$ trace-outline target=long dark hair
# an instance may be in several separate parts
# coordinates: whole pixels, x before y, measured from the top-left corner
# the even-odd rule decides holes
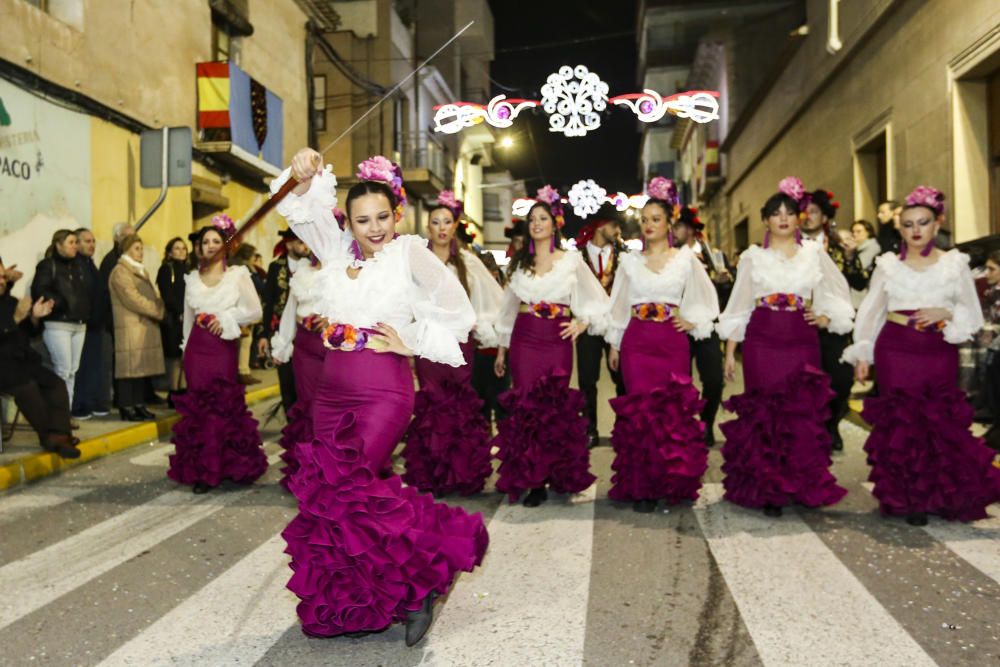
[[[65,242],[66,239],[70,236],[76,236],[74,231],[67,229],[59,229],[53,235],[50,246],[46,249],[45,256],[46,258],[50,258],[58,256],[58,250],[57,246]]]
[[[532,251],[533,243],[529,230],[531,214],[535,209],[540,207],[546,211],[552,220],[553,230],[553,235],[555,239],[560,239],[560,231],[556,224],[555,216],[549,204],[541,201],[538,201],[531,206],[525,217],[527,237],[525,242],[521,249],[514,253],[508,266],[507,271],[508,277],[513,276],[518,269],[522,268],[528,272],[533,272],[535,259],[535,255]]]
[[[452,264],[456,269],[456,273],[459,280],[467,294],[471,294],[468,282],[468,278],[467,267],[461,253],[463,245],[459,241],[457,235],[457,226],[460,221],[451,208],[444,205],[437,205],[429,209],[428,216],[428,221],[435,211],[440,210],[445,210],[451,213],[456,226],[456,235],[452,238],[450,251],[448,259],[446,263]]]
[[[171,258],[172,253],[172,249],[174,245],[178,242],[184,243],[184,239],[178,236],[168,241],[165,247],[164,257],[164,261],[170,262],[171,261],[178,261]]]
[[[761,217],[763,222],[766,222],[769,217],[778,213],[783,204],[789,212],[797,215],[799,212],[799,203],[790,196],[781,192],[778,192],[768,198],[761,210]]]
[[[225,237],[221,231],[213,226],[210,225],[202,228],[198,236],[197,245],[199,248],[198,258],[199,256],[198,270],[201,272],[208,268],[213,262],[206,261],[204,257],[204,253],[202,248],[205,236],[209,233],[214,233],[218,235],[223,242],[220,252],[222,256],[221,259],[223,263],[223,269],[227,268],[228,262],[229,247]]]

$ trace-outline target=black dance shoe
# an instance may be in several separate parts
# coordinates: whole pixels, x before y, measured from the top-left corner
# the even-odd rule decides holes
[[[764,515],[768,517],[775,518],[781,517],[783,513],[782,507],[774,505],[765,505],[763,509]]]
[[[926,526],[928,523],[928,518],[926,513],[913,513],[906,516],[906,521],[909,525],[919,527]]]
[[[831,447],[833,451],[842,451],[844,447],[843,440],[839,432],[833,434],[833,441]]]
[[[526,507],[537,507],[548,499],[547,491],[544,487],[530,490],[521,503]]]
[[[145,419],[142,415],[138,413],[135,407],[126,407],[118,409],[121,421],[134,422],[138,422],[145,421]]]
[[[413,647],[423,638],[429,629],[433,621],[433,604],[435,595],[432,591],[423,601],[420,609],[416,611],[408,612],[406,620],[405,642],[407,647]]]
[[[145,405],[139,405],[135,407],[135,412],[141,417],[146,420],[155,420],[156,418],[155,414],[154,414],[147,409]]]
[[[706,446],[710,448],[715,446],[717,444],[714,431],[714,426],[706,424],[704,434],[704,441]]]
[[[195,494],[204,494],[208,492],[211,487],[206,483],[199,481],[194,484],[191,491]]]
[[[657,500],[648,499],[635,501],[633,504],[633,511],[640,513],[651,513],[655,511],[657,504]]]

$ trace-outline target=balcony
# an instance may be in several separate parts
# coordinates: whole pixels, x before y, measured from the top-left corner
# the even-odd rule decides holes
[[[427,132],[403,133],[398,144],[399,162],[403,170],[403,177],[408,191],[425,198],[433,198],[443,189],[450,187],[453,177],[446,150],[436,137]]]

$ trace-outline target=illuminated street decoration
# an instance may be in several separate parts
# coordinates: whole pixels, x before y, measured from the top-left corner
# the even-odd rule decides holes
[[[468,102],[454,102],[434,107],[434,131],[453,134],[483,122],[498,128],[509,128],[522,110],[540,107],[549,117],[550,131],[560,133],[568,137],[584,136],[600,127],[602,114],[610,103],[630,109],[641,122],[653,123],[670,114],[699,123],[707,123],[719,118],[718,92],[701,90],[676,93],[665,98],[657,91],[646,89],[640,93],[630,93],[608,97],[609,87],[599,76],[582,64],[575,67],[564,66],[557,72],[550,74],[541,88],[542,100],[519,99],[498,95],[485,105]]]
[[[602,203],[611,203],[619,212],[625,212],[631,210],[637,211],[643,208],[649,198],[645,193],[630,195],[620,192],[609,193],[592,179],[586,179],[579,182],[569,189],[569,197],[561,199],[563,203],[568,203],[573,206],[574,214],[580,217],[585,218],[596,213]],[[512,214],[516,217],[525,217],[536,200],[532,198],[516,198],[512,205]],[[583,212],[582,208],[578,210],[576,201],[578,195],[588,196],[587,203],[588,212]],[[595,200],[590,195],[596,195],[597,191],[601,193]],[[586,189],[581,188],[582,184],[587,184]]]
[[[592,179],[586,179],[578,182],[571,187],[568,193],[568,200],[577,216],[584,218],[597,212],[602,204],[608,199],[607,191]]]

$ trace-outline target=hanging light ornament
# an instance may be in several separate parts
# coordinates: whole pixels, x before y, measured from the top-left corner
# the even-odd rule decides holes
[[[602,204],[607,200],[607,191],[592,179],[586,179],[578,182],[571,187],[568,193],[568,200],[573,207],[574,215],[584,218],[597,212]]]
[[[549,114],[550,131],[562,133],[567,137],[584,136],[590,131],[600,127],[601,121],[600,113],[607,108],[609,86],[584,65],[579,65],[574,68],[565,65],[556,73],[550,74],[541,89],[543,110]]]

